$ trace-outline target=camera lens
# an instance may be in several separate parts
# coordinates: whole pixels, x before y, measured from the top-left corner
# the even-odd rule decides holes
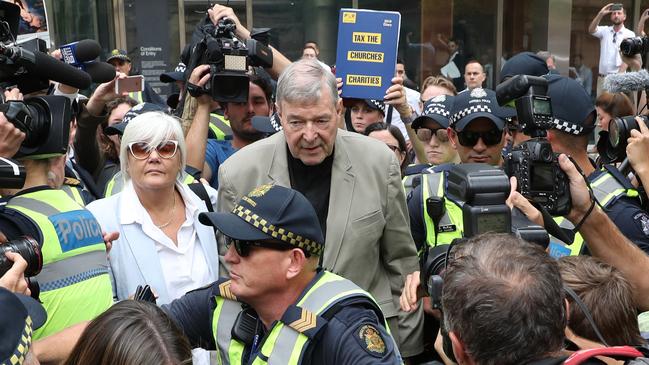
[[[620,129],[623,128],[622,124],[623,122],[621,118],[615,118],[610,121],[609,126],[609,142],[611,147],[616,148],[618,147],[620,138]]]
[[[40,246],[33,238],[25,236],[19,239],[10,241],[0,245],[0,276],[4,275],[12,266],[14,263],[5,256],[5,252],[9,251],[20,254],[27,263],[27,267],[24,274],[26,277],[30,277],[38,275],[42,268],[42,256]]]
[[[636,54],[643,53],[645,52],[644,46],[646,41],[640,37],[633,37],[631,38],[627,38],[623,40],[620,44],[620,50],[624,56],[632,56]]]

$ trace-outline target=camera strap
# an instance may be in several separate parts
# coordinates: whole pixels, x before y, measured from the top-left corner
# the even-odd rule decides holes
[[[554,219],[549,213],[542,205],[530,200],[531,204],[540,211],[543,219],[543,225],[549,234],[555,237],[563,242],[567,244],[572,244],[575,236],[574,232],[570,235],[562,228],[558,225]]]

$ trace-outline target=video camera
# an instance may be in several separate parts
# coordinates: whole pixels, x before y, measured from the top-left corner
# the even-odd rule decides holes
[[[497,167],[485,164],[467,163],[452,166],[447,176],[447,197],[461,207],[463,215],[463,239],[488,232],[495,233],[510,233],[530,242],[537,243],[545,248],[549,243],[549,236],[544,228],[534,224],[516,210],[513,211],[505,204],[510,192],[510,185],[508,176]],[[446,254],[450,246],[458,242],[454,241],[450,245],[442,244],[429,248],[424,255],[422,262],[421,282],[427,284],[428,293],[433,289],[433,282],[429,282],[433,275],[439,275],[446,266]]]
[[[523,129],[523,133],[533,138],[513,148],[505,157],[504,169],[508,175],[516,177],[519,191],[522,195],[541,205],[553,216],[562,216],[567,214],[571,207],[570,191],[567,184],[568,180],[566,175],[558,164],[558,155],[553,152],[550,144],[546,138],[546,130],[554,127],[551,101],[547,94],[548,84],[546,78],[524,75],[518,75],[498,85],[496,89],[496,96],[499,104],[503,106],[514,100],[518,120]]]
[[[236,24],[231,18],[221,18],[215,26],[209,21],[203,26],[204,38],[192,47],[190,59],[185,73],[189,76],[195,67],[204,64],[210,64],[210,79],[207,85],[203,88],[202,92],[211,96],[216,102],[248,102],[249,80],[247,73],[249,66],[259,66],[267,68],[272,67],[273,61],[272,50],[260,40],[265,36],[264,32],[252,35],[252,38],[242,42],[235,37]]]

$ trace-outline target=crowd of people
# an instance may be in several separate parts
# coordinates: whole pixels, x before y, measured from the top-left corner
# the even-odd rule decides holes
[[[306,41],[301,58],[292,62],[272,46],[273,66],[249,68],[244,99],[214,97],[214,67],[191,64],[193,46],[186,47],[175,70],[163,74],[160,81],[175,83],[181,92],[164,102],[148,87],[139,92],[116,93],[115,83],[131,74],[131,60],[126,52],[115,49],[105,60],[115,67],[115,79],[98,85],[86,99],[72,86],[53,83],[50,93],[71,102],[72,116],[64,125],[64,152],[34,155],[24,154],[23,145],[33,131],[18,128],[16,107],[30,99],[16,88],[4,90],[7,108],[0,107],[0,157],[17,159],[25,168],[23,187],[3,190],[0,217],[0,289],[0,364],[18,364],[513,364],[612,363],[620,359],[649,362],[649,328],[640,318],[649,308],[649,217],[643,183],[649,183],[649,129],[640,116],[625,142],[629,169],[609,159],[611,126],[619,117],[639,115],[638,97],[601,91],[591,98],[592,77],[578,59],[572,78],[558,75],[551,52],[522,52],[506,60],[496,85],[523,74],[543,81],[551,104],[552,125],[542,137],[556,155],[555,169],[563,171],[571,206],[566,214],[553,216],[520,190],[515,176],[510,176],[505,209],[549,233],[546,244],[533,243],[490,226],[469,238],[465,205],[453,197],[452,176],[457,165],[502,170],[511,153],[538,141],[511,102],[506,105],[485,85],[491,77],[478,60],[465,60],[456,40],[439,38],[449,48],[449,66],[416,85],[399,59],[383,100],[342,98],[343,79],[321,61],[317,42]],[[619,55],[619,43],[633,32],[624,28],[625,10],[609,3],[596,16],[588,31],[602,39],[600,76],[637,69],[637,63]],[[231,8],[215,4],[194,31],[193,45],[205,38],[209,29],[227,17],[235,26],[233,35],[241,41],[252,38]],[[601,130],[594,151],[588,144],[597,127]],[[614,26],[598,26],[609,13]],[[432,271],[429,260],[440,259]]]

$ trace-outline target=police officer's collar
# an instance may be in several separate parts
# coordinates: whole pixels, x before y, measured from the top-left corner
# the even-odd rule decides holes
[[[47,185],[40,185],[21,190],[12,196],[11,197],[11,198],[27,194],[45,190],[56,190],[51,187]]]

